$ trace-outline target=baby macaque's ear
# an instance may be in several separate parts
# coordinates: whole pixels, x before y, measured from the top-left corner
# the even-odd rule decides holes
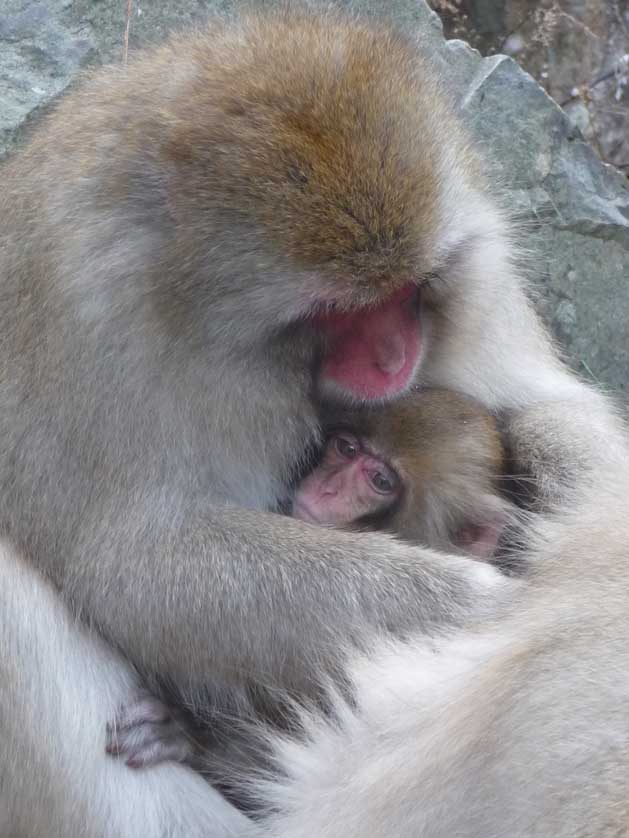
[[[488,520],[482,523],[474,523],[466,524],[459,532],[456,538],[457,545],[477,559],[485,561],[489,561],[494,556],[501,536],[505,528],[507,520],[505,513],[494,512]]]

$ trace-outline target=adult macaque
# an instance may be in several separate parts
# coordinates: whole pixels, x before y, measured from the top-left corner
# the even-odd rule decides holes
[[[297,486],[292,503],[292,516],[313,524],[389,532],[409,542],[446,550],[460,549],[480,559],[488,559],[492,556],[510,507],[498,492],[505,467],[505,453],[495,418],[476,403],[457,393],[435,390],[413,391],[390,404],[369,409],[337,411],[331,423],[320,462]]]
[[[26,147],[3,167],[0,195],[1,346],[0,523],[22,557],[2,556],[1,666],[16,677],[0,678],[0,834],[109,836],[171,838],[234,834],[242,821],[182,765],[135,774],[103,753],[105,723],[128,693],[132,664],[150,679],[175,685],[194,706],[210,694],[234,708],[249,680],[301,693],[342,670],[348,650],[380,633],[397,634],[461,624],[522,587],[482,562],[405,545],[389,537],[314,527],[268,512],[283,497],[305,450],[320,438],[318,418],[321,400],[384,401],[404,393],[411,381],[463,391],[492,410],[505,412],[511,455],[537,485],[539,510],[562,501],[573,485],[622,456],[621,432],[603,398],[577,381],[558,361],[515,275],[504,221],[487,194],[479,168],[415,44],[383,28],[326,14],[249,17],[174,40],[129,64],[97,73],[64,99]],[[473,776],[483,793],[500,802],[501,765],[510,755],[498,746],[482,764],[495,780]],[[543,755],[526,764],[537,783],[545,783]],[[439,750],[443,766],[456,762],[456,742]],[[377,822],[399,834],[395,807]],[[70,614],[79,617],[101,635],[97,643]],[[345,836],[353,830],[348,818],[337,821]]]

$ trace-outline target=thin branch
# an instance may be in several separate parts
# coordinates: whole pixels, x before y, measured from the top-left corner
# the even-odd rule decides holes
[[[127,0],[126,14],[126,18],[124,36],[123,63],[126,66],[128,59],[129,37],[131,18],[132,4],[132,0]]]
[[[589,91],[603,82],[608,80],[616,76],[618,71],[617,68],[613,68],[598,77],[590,83],[585,86]],[[565,100],[560,103],[561,108],[562,107],[581,97],[581,92],[579,91],[572,94]]]
[[[529,10],[515,26],[505,35],[501,41],[498,46],[498,51],[501,51],[510,37],[518,32],[533,16],[537,10],[534,7]]]
[[[581,28],[590,38],[601,41],[600,36],[596,34],[593,30],[580,20],[560,7],[558,7],[558,13],[563,17],[567,19],[577,27]]]

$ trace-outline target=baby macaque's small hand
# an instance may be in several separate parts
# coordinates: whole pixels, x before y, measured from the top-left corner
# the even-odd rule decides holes
[[[167,706],[147,692],[140,692],[121,708],[114,722],[107,725],[107,753],[124,759],[130,768],[141,768],[167,761],[186,762],[190,760],[194,751],[192,743]]]

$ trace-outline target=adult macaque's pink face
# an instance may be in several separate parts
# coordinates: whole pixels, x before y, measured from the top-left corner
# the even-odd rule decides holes
[[[315,524],[336,526],[348,525],[367,515],[377,513],[391,506],[400,495],[401,485],[398,475],[376,454],[367,450],[359,438],[349,433],[339,432],[330,437],[326,444],[321,464],[302,481],[295,495],[293,506],[293,517]]]
[[[334,391],[364,401],[389,399],[407,390],[421,362],[422,352],[420,304],[420,291],[415,285],[408,285],[378,305],[358,311],[348,312],[330,312],[318,315],[315,319],[315,325],[328,341],[328,349],[319,374],[320,385],[324,387],[332,386]]]

